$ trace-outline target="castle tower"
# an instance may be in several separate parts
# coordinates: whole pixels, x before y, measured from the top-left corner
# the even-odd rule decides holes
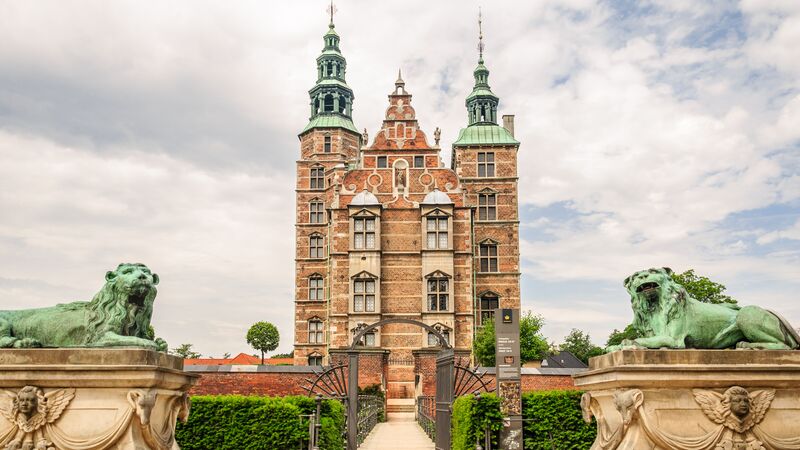
[[[477,325],[493,318],[492,310],[499,308],[520,308],[519,228],[517,155],[520,143],[514,138],[513,115],[503,116],[504,127],[497,124],[497,114],[499,99],[491,90],[489,83],[489,69],[484,65],[481,21],[479,15],[479,55],[478,64],[474,71],[474,87],[466,99],[468,126],[460,131],[459,136],[453,144],[452,165],[464,189],[467,203],[475,208],[474,219],[474,254],[475,284],[473,288]]]
[[[297,166],[296,203],[296,224],[295,365],[327,363],[330,288],[329,265],[330,245],[329,226],[329,211],[336,187],[336,180],[341,179],[348,165],[356,162],[362,139],[352,121],[353,91],[345,82],[346,61],[339,48],[339,39],[332,18],[327,32],[324,36],[324,47],[317,61],[317,82],[310,90],[310,121],[299,135],[301,151]]]

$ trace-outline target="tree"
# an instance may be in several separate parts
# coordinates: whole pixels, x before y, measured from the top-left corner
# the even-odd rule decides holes
[[[565,337],[565,341],[560,347],[560,351],[568,351],[585,363],[587,363],[590,357],[601,355],[603,352],[602,348],[595,345],[591,342],[590,335],[578,329],[573,328],[569,334]]]
[[[632,324],[628,324],[623,331],[616,330],[615,328],[609,336],[607,341],[606,346],[617,345],[621,345],[623,340],[632,340],[641,336],[637,329],[634,328]]]
[[[280,338],[278,330],[272,323],[261,321],[252,325],[248,331],[246,337],[247,342],[255,349],[261,351],[261,363],[263,366],[265,352],[272,351],[278,347]]]
[[[170,353],[176,356],[178,356],[184,359],[191,359],[200,358],[201,354],[192,350],[193,344],[186,343],[180,345],[172,350]]]
[[[292,358],[293,356],[293,351],[285,353],[278,353],[272,355],[274,356],[270,357],[274,359],[277,358]]]
[[[531,311],[527,311],[520,319],[520,350],[522,362],[545,359],[550,353],[550,345],[540,331],[544,323],[544,319],[538,315],[534,315]],[[488,320],[478,331],[473,342],[473,352],[479,365],[490,367],[495,365],[495,332],[494,321]]]
[[[691,296],[701,302],[716,303],[729,303],[736,304],[737,300],[723,293],[727,288],[723,285],[713,281],[706,277],[695,274],[694,269],[690,269],[680,273],[672,272],[671,277],[673,281],[683,286]],[[642,336],[639,330],[635,329],[632,325],[629,325],[621,332],[615,329],[609,336],[606,346],[617,345],[621,345],[623,340],[633,340]]]
[[[731,303],[736,304],[738,301],[723,293],[727,289],[724,285],[715,282],[704,276],[695,275],[693,268],[688,270],[679,274],[673,272],[671,276],[673,280],[684,287],[692,297],[702,302],[713,303]]]

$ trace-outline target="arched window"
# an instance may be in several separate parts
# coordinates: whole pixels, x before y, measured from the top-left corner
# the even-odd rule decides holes
[[[324,258],[323,236],[319,234],[312,234],[309,238],[309,258]]]
[[[324,296],[323,277],[317,274],[315,274],[309,277],[309,286],[308,299],[311,301],[324,301]]]
[[[327,73],[328,77],[330,77],[334,75],[333,70],[333,66],[332,62],[328,62],[327,65]]]
[[[340,96],[339,99],[339,113],[344,113],[346,109],[347,102],[345,97],[344,96]]]
[[[327,94],[324,98],[324,112],[333,112],[334,110],[334,98],[332,94]]]
[[[324,343],[324,339],[323,322],[318,318],[314,318],[308,321],[308,344],[319,344]]]

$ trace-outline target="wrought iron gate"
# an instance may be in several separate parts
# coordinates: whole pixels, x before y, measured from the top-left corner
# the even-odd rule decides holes
[[[437,355],[436,362],[436,408],[435,427],[436,431],[435,438],[435,450],[450,450],[451,446],[451,411],[453,399],[453,384],[454,366],[455,358],[453,348],[443,350]]]

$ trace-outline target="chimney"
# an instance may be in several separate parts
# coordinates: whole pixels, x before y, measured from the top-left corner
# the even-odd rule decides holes
[[[503,115],[502,117],[503,121],[503,125],[506,130],[508,130],[512,137],[514,137],[514,115]]]

